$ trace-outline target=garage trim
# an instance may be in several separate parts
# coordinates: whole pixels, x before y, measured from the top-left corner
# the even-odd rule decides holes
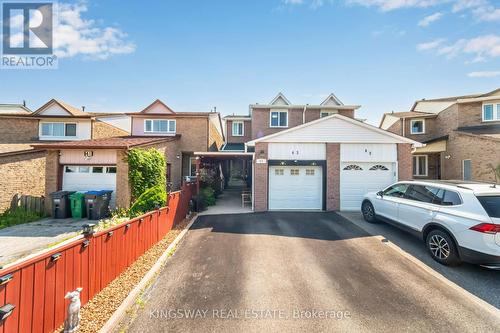
[[[327,173],[328,171],[326,167],[326,160],[268,160],[268,166],[267,171],[268,175],[271,166],[312,166],[321,167],[322,171],[322,194],[321,196],[322,202],[321,206],[324,211],[326,210],[326,191]],[[267,183],[268,203],[269,208],[270,193],[269,184],[269,178]]]

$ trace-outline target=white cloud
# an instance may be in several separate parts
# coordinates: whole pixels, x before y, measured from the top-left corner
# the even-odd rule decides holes
[[[492,34],[480,36],[470,39],[461,39],[449,45],[443,45],[444,41],[442,39],[416,45],[419,51],[433,51],[438,55],[446,56],[448,58],[453,58],[460,55],[473,56],[473,58],[468,62],[480,62],[488,59],[500,57],[500,35]]]
[[[486,0],[457,0],[453,6],[452,9],[453,12],[457,12],[462,11],[468,9],[475,8],[487,5],[488,4]]]
[[[389,11],[404,8],[415,8],[413,7],[422,8],[430,7],[450,2],[450,0],[345,0],[347,4],[355,4],[364,6],[369,7],[376,7],[384,11]]]
[[[432,23],[437,21],[441,19],[443,15],[441,12],[437,12],[435,13],[425,17],[421,20],[419,21],[418,26],[422,27],[426,27],[428,26]]]
[[[500,76],[500,71],[476,71],[478,72],[474,72],[468,73],[468,76],[472,78],[489,78],[496,77]]]
[[[103,60],[108,58],[113,55],[130,53],[134,52],[136,47],[134,43],[127,41],[127,35],[119,29],[112,27],[100,27],[94,20],[82,18],[82,14],[88,10],[84,3],[72,4],[59,3],[57,6],[57,22],[54,27],[54,52],[58,57],[63,58],[73,57],[78,55],[82,55],[91,59]]]
[[[481,21],[500,21],[500,8],[495,8],[492,6],[482,6],[484,7],[479,7],[474,10],[473,9],[473,13],[476,18]]]
[[[288,5],[296,5],[303,4],[304,2],[304,0],[282,0],[283,4]]]
[[[434,40],[429,42],[423,43],[417,45],[417,50],[422,51],[427,51],[432,50],[437,48],[443,44],[445,40],[443,39],[436,39]]]

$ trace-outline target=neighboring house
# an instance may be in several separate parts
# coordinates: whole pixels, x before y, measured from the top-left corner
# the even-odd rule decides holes
[[[34,112],[28,109],[25,105],[7,104],[0,105],[0,175],[0,187],[2,191],[0,195],[0,212],[10,207],[12,199],[16,194],[39,196],[45,195],[45,183],[46,151],[36,145],[42,142],[53,141],[71,141],[107,137],[128,135],[128,132],[102,121],[100,115],[81,111],[63,102],[52,99]],[[110,119],[119,115],[104,115]]]
[[[414,179],[455,179],[479,181],[494,181],[495,178],[489,167],[490,163],[495,166],[500,165],[500,88],[489,93],[436,99],[427,99],[416,101],[409,112],[385,113],[380,124],[381,128],[420,142],[424,143],[425,147],[414,149],[413,154],[412,171]]]
[[[250,105],[250,116],[230,116],[225,118],[228,141],[226,147],[240,144],[241,136],[248,140],[245,144],[246,153],[227,149],[220,153],[196,152],[202,159],[223,161],[234,155],[233,159],[251,159],[253,209],[257,211],[278,210],[360,210],[363,195],[370,191],[378,191],[398,180],[411,179],[411,153],[412,145],[421,146],[418,142],[380,129],[355,119],[355,112],[359,105],[345,105],[332,94],[319,105],[293,105],[281,93],[267,105],[256,104]],[[251,133],[244,132],[251,127]]]
[[[131,118],[131,135],[111,138],[106,138],[69,142],[47,143],[38,147],[48,150],[46,172],[46,195],[54,191],[61,190],[83,191],[90,190],[113,190],[112,201],[112,207],[129,208],[131,201],[131,195],[128,177],[128,164],[126,160],[127,151],[133,148],[147,149],[152,148],[157,149],[165,155],[167,163],[167,180],[169,184],[169,190],[177,190],[181,185],[184,177],[195,177],[195,160],[193,152],[197,150],[218,151],[225,141],[222,131],[222,124],[219,114],[214,112],[175,112],[158,99],[142,111],[128,114]],[[46,207],[49,211],[51,206],[49,202]]]

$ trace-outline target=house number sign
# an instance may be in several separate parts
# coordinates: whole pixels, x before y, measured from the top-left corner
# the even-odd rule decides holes
[[[93,151],[84,151],[84,158],[87,160],[91,159],[93,156]]]

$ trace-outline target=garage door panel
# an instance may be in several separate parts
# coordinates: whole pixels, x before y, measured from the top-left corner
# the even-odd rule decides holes
[[[390,185],[396,181],[396,177],[395,173],[396,167],[395,163],[369,162],[343,162],[341,165],[341,184],[340,188],[341,200],[341,210],[360,210],[363,197],[367,193],[372,192],[376,192]]]
[[[304,210],[318,210],[322,209],[322,195],[323,191],[322,180],[322,168],[317,166],[271,166],[269,169],[269,210],[287,210],[291,209]]]
[[[111,201],[110,203],[111,207],[115,207],[116,197],[116,173],[110,173],[113,168],[115,172],[117,167],[111,166],[107,167],[95,166],[97,168],[102,168],[102,172],[97,173],[92,170],[93,166],[82,166],[82,170],[79,166],[65,166],[63,173],[63,182],[62,189],[68,191],[81,191],[79,192],[94,190],[112,190]],[[87,172],[82,172],[85,168],[89,168]]]

